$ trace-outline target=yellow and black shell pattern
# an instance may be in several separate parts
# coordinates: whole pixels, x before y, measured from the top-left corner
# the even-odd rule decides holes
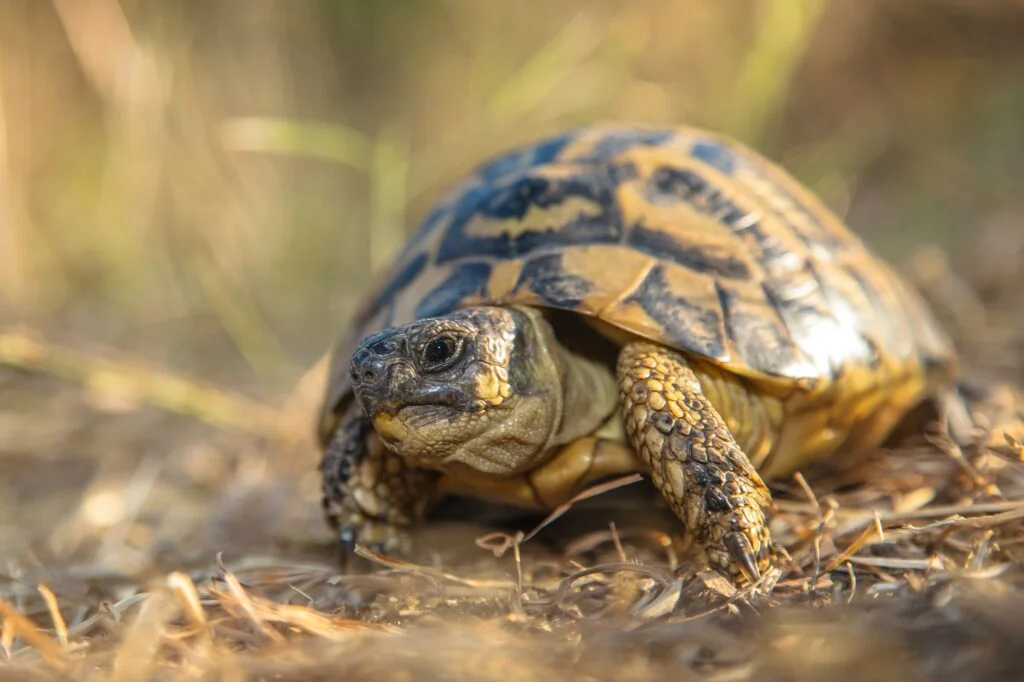
[[[753,380],[820,384],[840,381],[851,372],[875,387],[886,384],[885,373],[904,375],[953,364],[951,344],[920,298],[806,189],[780,168],[733,139],[702,130],[610,124],[576,129],[506,153],[479,168],[427,215],[377,287],[367,297],[334,354],[324,416],[329,417],[349,391],[347,362],[357,342],[368,333],[475,304],[527,304],[593,315],[612,327],[692,354]]]

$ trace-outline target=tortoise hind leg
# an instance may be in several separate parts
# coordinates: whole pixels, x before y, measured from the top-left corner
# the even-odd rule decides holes
[[[770,493],[727,427],[725,421],[704,394],[697,376],[681,354],[657,345],[636,341],[628,344],[620,351],[617,373],[628,438],[650,471],[653,482],[685,525],[711,566],[738,581],[756,580],[770,565],[774,555],[764,512],[772,503]]]
[[[408,549],[408,528],[424,518],[437,497],[437,473],[409,467],[400,456],[384,447],[371,423],[353,401],[325,451],[320,467],[323,493],[322,503],[326,520],[336,532],[346,561],[352,561],[355,545],[360,543],[376,551],[405,553]]]

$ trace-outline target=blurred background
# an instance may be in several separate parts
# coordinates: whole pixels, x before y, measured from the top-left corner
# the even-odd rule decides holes
[[[988,268],[1016,270],[1024,249],[1024,3],[1019,0],[723,0],[715,3],[679,0],[482,2],[478,0],[160,0],[0,0],[0,330],[36,333],[39,348],[7,340],[5,358],[27,358],[55,343],[69,353],[49,362],[54,375],[81,378],[100,356],[116,364],[100,377],[116,384],[117,362],[129,357],[174,375],[199,377],[253,399],[251,421],[260,422],[262,405],[281,405],[339,334],[360,294],[441,191],[491,153],[570,126],[607,119],[706,126],[733,135],[783,165],[819,194],[884,256],[902,265],[932,243],[957,262],[982,255]],[[58,518],[78,513],[96,526],[113,527],[142,508],[161,467],[181,466],[184,480],[214,485],[235,471],[204,447],[175,451],[180,433],[155,416],[126,423],[120,416],[138,407],[96,390],[89,408],[114,417],[80,416],[81,397],[57,399],[56,383],[25,389],[23,373],[0,374],[1,448],[0,511],[38,502],[66,477],[85,498],[53,503]],[[295,461],[316,517],[315,452]],[[95,475],[92,460],[105,462],[107,474]],[[111,480],[143,497],[128,498]]]

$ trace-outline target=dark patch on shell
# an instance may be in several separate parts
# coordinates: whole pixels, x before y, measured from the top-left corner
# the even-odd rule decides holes
[[[481,167],[478,172],[484,182],[490,184],[496,183],[516,173],[520,173],[533,166],[547,164],[557,159],[565,147],[575,139],[577,135],[572,131],[549,138],[534,145],[524,146],[501,155]]]
[[[576,308],[591,289],[591,281],[566,270],[562,264],[562,254],[557,253],[533,258],[525,263],[521,271],[515,290],[525,287],[552,305],[559,308]]]
[[[715,283],[726,332],[743,361],[752,366],[777,375],[786,375],[791,367],[804,361],[790,337],[788,329],[774,307],[741,300],[738,294],[725,283]]]
[[[655,147],[664,144],[673,137],[672,131],[639,129],[637,130],[616,130],[604,135],[600,141],[595,144],[591,153],[581,156],[579,160],[586,161],[599,161],[621,154],[634,147],[641,146]]]
[[[710,140],[702,140],[693,144],[690,150],[691,155],[726,175],[732,175],[737,166],[737,158],[731,149],[718,142]]]
[[[639,225],[630,230],[627,243],[639,251],[658,258],[666,259],[695,272],[705,275],[729,279],[749,279],[751,270],[744,261],[732,256],[717,254],[706,248],[682,242],[667,231],[650,229]]]
[[[422,298],[415,311],[415,317],[420,318],[433,317],[449,313],[456,309],[465,298],[474,294],[481,295],[485,293],[491,270],[491,265],[483,262],[470,262],[462,264],[445,280]]]
[[[654,203],[669,204],[679,201],[685,202],[700,212],[710,216],[727,227],[732,227],[745,221],[749,213],[723,194],[716,185],[692,169],[663,166],[656,169],[652,174],[648,184],[648,196]]]
[[[553,178],[538,174],[526,174],[496,186],[491,185],[469,188],[454,210],[450,228],[440,246],[436,261],[443,263],[468,257],[487,257],[504,260],[525,256],[538,249],[585,244],[617,243],[622,239],[623,229],[621,215],[614,195],[616,187],[631,176],[629,168],[610,166],[599,171],[582,169],[577,175]],[[473,219],[521,221],[531,208],[551,209],[560,204],[576,198],[583,198],[598,210],[594,213],[580,213],[576,218],[563,223],[533,226],[512,236],[506,232],[492,236],[469,234],[469,227]]]
[[[725,349],[721,320],[716,310],[695,305],[686,296],[686,292],[675,292],[670,289],[662,265],[656,265],[647,275],[643,281],[625,301],[638,304],[650,318],[666,330],[667,334],[678,347],[692,350],[713,358],[725,357]]]

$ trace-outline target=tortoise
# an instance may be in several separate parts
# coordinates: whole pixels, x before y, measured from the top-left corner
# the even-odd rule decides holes
[[[334,348],[320,422],[324,511],[343,546],[405,547],[408,527],[423,521],[437,501],[452,492],[537,509],[552,509],[598,479],[631,472],[645,473],[679,518],[707,565],[740,583],[757,580],[778,558],[766,523],[773,499],[765,483],[817,461],[851,462],[882,443],[912,408],[937,397],[956,380],[958,360],[950,339],[920,296],[789,173],[731,137],[698,128],[605,123],[580,127],[513,149],[479,166],[426,215]]]

